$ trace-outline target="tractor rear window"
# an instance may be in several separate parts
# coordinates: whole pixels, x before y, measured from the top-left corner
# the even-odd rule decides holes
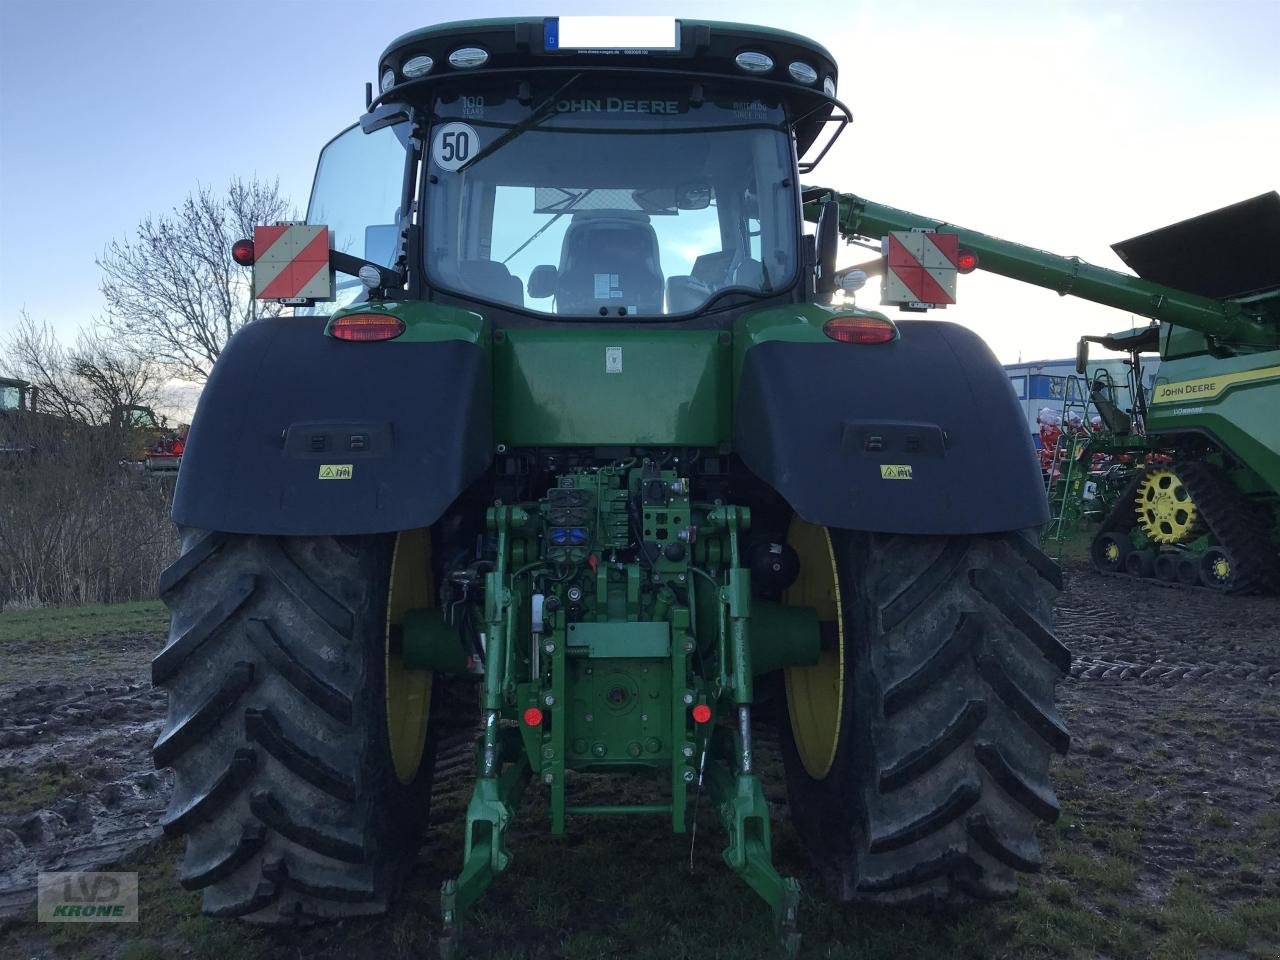
[[[796,277],[796,204],[790,140],[780,104],[707,100],[691,104],[688,88],[639,92],[577,88],[553,100],[543,93],[522,106],[514,96],[488,92],[439,100],[427,144],[426,231],[427,273],[433,285],[463,296],[556,316],[601,318],[678,316],[696,312],[727,292],[761,296],[790,287]]]

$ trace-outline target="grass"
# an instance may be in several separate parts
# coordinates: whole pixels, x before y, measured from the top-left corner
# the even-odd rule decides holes
[[[87,769],[71,769],[66,763],[56,762],[29,770],[17,767],[0,767],[0,816],[18,814],[51,806],[53,802],[63,795],[83,792],[96,782],[93,776],[94,771]]]
[[[37,641],[44,643],[64,643],[122,636],[151,636],[164,634],[169,616],[160,601],[140,601],[120,604],[92,604],[75,607],[53,608],[0,612],[0,647],[16,644],[24,645]]]
[[[19,681],[28,683],[57,682],[115,674],[135,674],[158,649],[167,632],[168,613],[160,601],[141,601],[114,605],[92,604],[72,607],[0,612],[0,682]]]
[[[1082,521],[1072,535],[1063,541],[1060,548],[1056,540],[1050,539],[1044,542],[1043,549],[1051,557],[1059,562],[1087,562],[1090,558],[1089,548],[1093,537],[1098,529],[1097,525],[1086,521]]]
[[[919,908],[883,909],[832,903],[804,870],[803,856],[788,824],[778,824],[775,835],[779,867],[802,875],[802,957],[831,960],[1082,960],[1103,956],[1119,960],[1196,960],[1208,956],[1255,960],[1275,957],[1280,946],[1280,893],[1271,892],[1239,905],[1219,904],[1193,874],[1182,875],[1158,904],[1133,897],[1138,868],[1129,826],[1106,832],[1083,830],[1069,842],[1046,828],[1046,868],[1010,901],[945,913]],[[657,823],[579,822],[564,839],[549,837],[539,812],[526,805],[511,842],[517,859],[469,915],[470,956],[505,960],[603,960],[623,956],[637,960],[742,960],[773,956],[768,911],[719,861],[719,838],[712,813],[703,818],[694,874],[688,872],[688,846]],[[419,865],[390,916],[295,931],[276,932],[200,916],[198,895],[181,890],[175,879],[181,843],[161,842],[120,868],[140,872],[140,921],[134,930],[83,925],[19,925],[0,935],[0,955],[151,960],[174,955],[200,960],[260,960],[280,956],[305,956],[325,960],[404,960],[436,954],[438,886],[461,846],[460,826],[452,816],[449,825],[430,834]]]
[[[124,960],[159,960],[179,955],[196,960],[264,960],[281,954],[271,935],[243,924],[218,922],[199,913],[199,895],[182,890],[176,879],[176,864],[181,855],[181,844],[168,842],[143,851],[134,860],[111,869],[139,873],[139,921],[135,926],[61,923],[38,925],[57,957],[115,957]],[[0,956],[46,956],[45,951],[25,948],[20,953],[6,948],[6,940],[0,936]]]

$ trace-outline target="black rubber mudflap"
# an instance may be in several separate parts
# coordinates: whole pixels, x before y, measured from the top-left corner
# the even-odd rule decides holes
[[[819,872],[839,897],[892,903],[925,900],[952,902],[1013,895],[1018,872],[1038,871],[1041,861],[1035,833],[1037,823],[1055,821],[1060,807],[1048,778],[1050,755],[1067,751],[1070,738],[1054,707],[1054,687],[1070,666],[1069,652],[1052,634],[1052,599],[1061,585],[1059,570],[1023,533],[978,537],[893,537],[832,531],[847,629],[842,732],[832,769],[821,781],[808,776],[784,720],[783,743],[792,816]]]
[[[175,769],[174,794],[162,824],[166,833],[188,838],[178,878],[186,889],[203,890],[204,912],[271,924],[382,912],[412,860],[428,813],[434,744],[430,734],[420,771],[412,783],[402,784],[394,773],[387,740],[384,697],[385,604],[391,545],[390,537],[279,538],[230,535],[184,530],[182,557],[161,577],[162,596],[173,614],[168,644],[153,662],[153,682],[169,691],[168,721],[154,748],[155,765]]]

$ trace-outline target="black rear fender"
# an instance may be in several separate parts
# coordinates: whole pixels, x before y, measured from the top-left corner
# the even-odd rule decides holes
[[[346,535],[394,531],[430,525],[488,466],[493,450],[489,358],[483,347],[469,341],[350,343],[324,336],[324,317],[296,317],[257,321],[233,336],[216,364],[196,410],[178,479],[172,516],[181,525],[229,532],[278,535]]]
[[[898,341],[877,345],[768,340],[746,350],[738,386],[735,413],[735,446],[748,468],[778,491],[805,520],[830,526],[882,533],[964,535],[1037,527],[1049,519],[1042,477],[1023,414],[1000,364],[979,336],[951,322],[904,321]]]

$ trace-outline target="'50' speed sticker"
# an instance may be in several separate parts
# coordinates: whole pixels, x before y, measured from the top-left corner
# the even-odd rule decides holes
[[[478,136],[474,128],[468,124],[460,122],[449,122],[437,128],[433,137],[431,153],[433,164],[447,172],[455,172],[477,153],[480,145]]]

